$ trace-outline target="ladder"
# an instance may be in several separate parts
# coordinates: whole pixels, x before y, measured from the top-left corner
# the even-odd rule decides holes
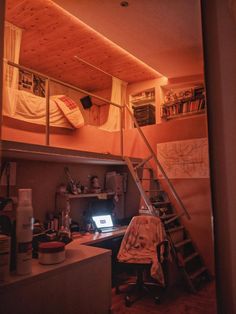
[[[150,153],[150,155],[139,163],[133,164],[130,158],[124,156],[124,159],[135,182],[138,188],[144,203],[149,214],[159,216],[162,222],[171,246],[173,255],[179,269],[180,269],[187,286],[191,292],[196,292],[200,288],[203,283],[210,280],[211,276],[204,262],[190,236],[189,233],[181,221],[181,217],[185,216],[190,220],[190,215],[182,202],[165,172],[156,155],[142,131],[136,119],[127,105],[125,106]],[[153,169],[150,165],[151,160],[158,168],[158,169],[167,183],[177,206],[179,207],[178,213],[169,198],[168,194],[162,189]]]
[[[178,215],[166,192],[161,188],[160,183],[156,177],[152,168],[147,161],[151,160],[148,158],[144,160],[139,164],[133,164],[129,157],[124,157],[127,165],[132,176],[136,183],[142,197],[142,199],[147,208],[146,212],[152,215],[159,216],[162,222],[172,249],[174,259],[184,278],[188,288],[192,292],[196,292],[204,282],[209,281],[211,277],[200,255],[187,230],[182,223],[180,218],[185,214],[183,212]]]

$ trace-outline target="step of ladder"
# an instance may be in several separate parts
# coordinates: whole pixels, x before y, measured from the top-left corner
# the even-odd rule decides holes
[[[151,192],[162,193],[165,191],[158,189],[147,189],[149,190],[145,190],[145,192]]]
[[[178,218],[179,217],[175,214],[165,214],[167,215],[160,216],[160,218],[164,223],[165,225],[166,223],[166,219],[168,222],[168,218],[170,221],[170,219],[175,218],[174,220]]]
[[[177,243],[174,243],[175,248],[177,248],[177,249],[187,244],[192,242],[192,240],[190,239],[186,239],[182,241]]]
[[[200,255],[199,254],[198,252],[194,252],[194,253],[185,258],[183,258],[184,263],[187,263],[196,257]]]
[[[170,204],[170,202],[168,201],[159,201],[161,202],[155,201],[157,202],[152,202],[151,201],[152,205],[156,206],[161,207],[169,206]]]
[[[171,218],[163,223],[166,225],[178,219],[185,214],[183,213],[181,214],[177,214],[179,215],[173,214],[173,218]]]
[[[182,226],[178,226],[176,227],[165,230],[169,233],[172,233],[178,231],[186,229]]]
[[[207,271],[207,268],[204,266],[202,267],[193,273],[189,275],[189,278],[192,280],[196,279],[198,276]]]

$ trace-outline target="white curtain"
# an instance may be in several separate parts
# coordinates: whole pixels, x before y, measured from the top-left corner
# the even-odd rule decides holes
[[[121,105],[125,104],[126,98],[126,91],[127,83],[122,81],[118,78],[112,77],[112,85],[111,102]],[[120,130],[120,110],[119,108],[115,106],[110,104],[109,112],[107,121],[101,126],[98,128],[111,132]]]
[[[4,106],[3,107],[3,114],[9,116],[13,116],[15,112],[16,94],[11,92],[18,89],[18,81],[19,71],[17,68],[7,65],[6,60],[11,61],[15,63],[19,63],[20,51],[21,42],[22,34],[22,30],[19,28],[5,21],[4,34],[4,60],[4,73],[3,98],[4,96],[3,102]]]

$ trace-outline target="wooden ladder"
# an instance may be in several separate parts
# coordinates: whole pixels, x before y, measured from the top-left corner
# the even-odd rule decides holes
[[[146,212],[152,215],[159,216],[162,221],[164,227],[171,246],[174,259],[184,278],[188,288],[192,292],[196,292],[204,282],[209,281],[211,277],[197,249],[184,225],[181,223],[181,217],[186,214],[184,211],[177,215],[175,209],[169,198],[167,193],[161,188],[160,183],[155,174],[149,162],[152,158],[152,155],[138,164],[132,164],[130,158],[124,156],[124,158],[132,176],[139,190],[142,197],[142,201],[146,207]]]

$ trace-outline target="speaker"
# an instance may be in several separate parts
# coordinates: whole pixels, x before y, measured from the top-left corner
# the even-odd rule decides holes
[[[92,106],[92,102],[90,96],[86,96],[82,98],[81,97],[80,101],[84,109],[87,109],[91,107]]]

